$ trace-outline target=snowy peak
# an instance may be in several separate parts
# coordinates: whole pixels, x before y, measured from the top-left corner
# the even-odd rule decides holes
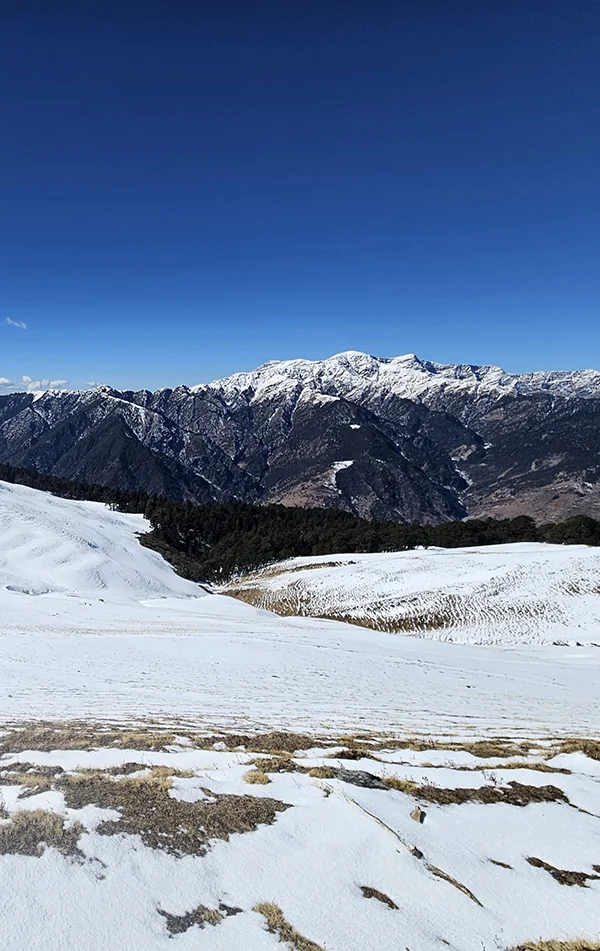
[[[501,397],[507,395],[526,395],[544,392],[563,397],[600,398],[600,372],[594,370],[572,371],[545,371],[522,374],[511,374],[496,366],[480,366],[468,364],[442,364],[424,360],[411,353],[391,358],[381,358],[355,351],[346,351],[320,361],[303,360],[271,361],[253,371],[241,373],[192,388],[194,392],[217,391],[228,403],[242,397],[251,403],[270,398],[282,397],[307,388],[329,395],[351,398],[392,394],[399,397],[427,403],[444,395]]]

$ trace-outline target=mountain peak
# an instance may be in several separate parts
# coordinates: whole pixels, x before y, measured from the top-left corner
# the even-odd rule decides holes
[[[254,370],[240,373],[192,388],[196,391],[217,391],[227,401],[236,400],[242,395],[251,402],[258,402],[278,394],[282,396],[307,387],[324,394],[353,398],[372,396],[377,389],[381,396],[395,395],[401,398],[428,403],[435,401],[443,394],[447,397],[465,395],[494,397],[545,392],[558,396],[587,398],[600,397],[600,372],[594,370],[574,371],[541,371],[513,375],[494,365],[458,364],[445,364],[424,360],[412,352],[386,359],[350,349],[321,360],[294,359],[268,362]]]

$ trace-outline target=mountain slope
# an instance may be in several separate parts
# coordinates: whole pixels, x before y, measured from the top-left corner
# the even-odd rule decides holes
[[[336,507],[364,516],[409,521],[437,521],[491,513],[497,517],[531,514],[541,519],[559,519],[576,514],[600,515],[600,372],[591,371],[508,374],[496,367],[443,366],[409,355],[386,360],[350,351],[322,361],[297,360],[273,363],[208,384],[155,391],[117,391],[105,386],[82,392],[51,392],[0,397],[0,461],[29,466],[54,474],[124,488],[140,488],[177,498],[204,501],[236,498],[247,501]]]
[[[290,613],[347,621],[380,630],[457,643],[510,645],[527,644],[600,644],[600,560],[596,549],[580,545],[555,545],[539,543],[517,543],[476,548],[436,549],[370,554],[334,555],[290,559],[230,582],[222,590],[259,607],[286,615]]]
[[[14,595],[42,596],[107,597],[137,601],[146,598],[197,598],[203,594],[202,588],[178,576],[160,556],[140,545],[136,535],[149,531],[149,524],[142,516],[117,513],[100,503],[65,500],[27,487],[0,482],[0,587],[5,607]],[[24,623],[28,602],[19,599]]]

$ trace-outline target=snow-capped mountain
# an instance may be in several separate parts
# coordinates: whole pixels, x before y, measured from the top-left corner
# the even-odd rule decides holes
[[[368,517],[434,521],[480,514],[506,515],[531,514],[546,521],[578,513],[600,514],[600,472],[598,426],[600,415],[600,372],[592,370],[510,374],[492,366],[445,365],[424,361],[411,354],[386,360],[350,350],[322,361],[295,360],[275,362],[210,383],[152,391],[118,391],[107,386],[88,390],[0,396],[0,460],[63,476],[204,501],[237,498],[249,501],[337,507]]]
[[[541,392],[551,393],[557,396],[588,398],[600,397],[600,372],[595,370],[534,372],[523,374],[511,374],[496,366],[477,366],[464,364],[448,365],[422,360],[413,353],[391,358],[380,358],[356,351],[347,351],[321,361],[300,360],[272,361],[251,372],[236,374],[209,384],[192,387],[193,391],[218,390],[228,402],[240,394],[252,394],[252,401],[286,395],[299,386],[321,393],[330,393],[350,399],[370,395],[391,393],[401,398],[430,403],[443,397],[449,399],[467,394],[473,396],[532,395]]]

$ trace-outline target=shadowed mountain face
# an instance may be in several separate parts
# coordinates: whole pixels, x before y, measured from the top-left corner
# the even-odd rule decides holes
[[[579,514],[600,515],[600,374],[590,371],[513,376],[493,367],[447,366],[424,362],[412,355],[386,360],[350,352],[319,362],[297,360],[272,364],[207,385],[156,391],[122,392],[105,387],[83,392],[54,392],[0,396],[0,460],[71,479],[124,488],[137,488],[178,499],[204,501],[232,499],[341,508],[362,516],[428,522],[488,514],[498,517],[528,513],[543,521]]]

